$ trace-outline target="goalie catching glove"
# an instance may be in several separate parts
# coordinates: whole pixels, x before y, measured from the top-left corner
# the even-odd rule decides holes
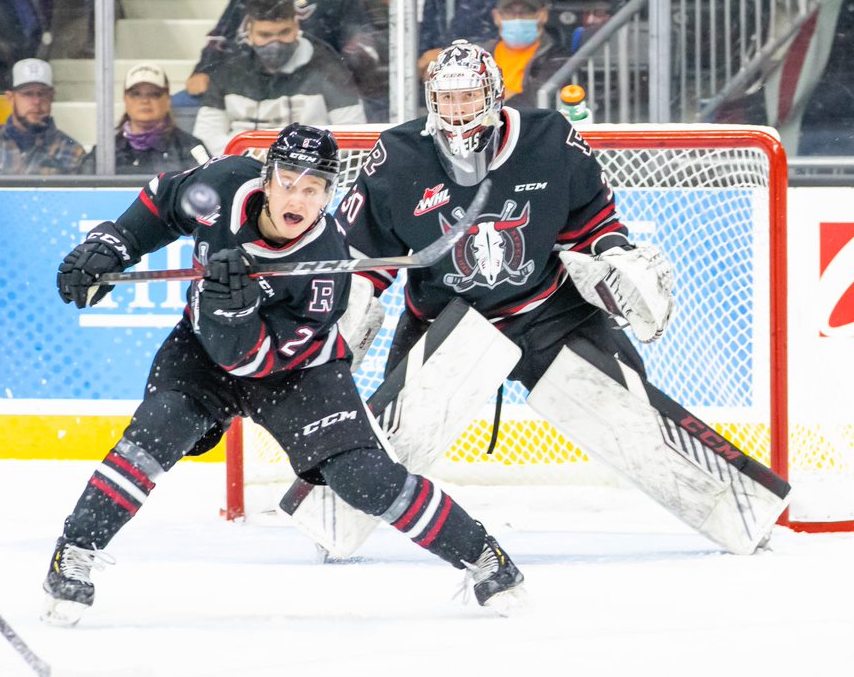
[[[583,298],[588,302],[626,320],[640,342],[653,342],[663,335],[673,311],[673,276],[670,264],[658,248],[651,245],[642,245],[631,249],[613,247],[598,255],[592,256],[570,251],[561,251],[559,255],[571,278]]]

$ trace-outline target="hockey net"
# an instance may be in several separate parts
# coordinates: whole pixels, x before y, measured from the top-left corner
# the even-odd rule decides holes
[[[846,469],[836,431],[788,419],[786,391],[786,161],[782,147],[770,129],[751,127],[681,125],[659,126],[593,126],[582,132],[602,164],[615,193],[619,211],[635,242],[654,242],[666,252],[675,269],[677,312],[664,338],[651,346],[638,346],[647,362],[650,380],[753,457],[789,477],[791,464],[809,473]],[[457,483],[551,483],[607,481],[610,475],[524,404],[526,392],[517,382],[506,385],[495,451],[485,454],[492,436],[493,407],[472,413],[472,424],[449,449],[431,476]],[[247,420],[230,430],[228,448],[228,516],[251,512],[272,508],[293,476],[285,454],[266,432]],[[383,297],[388,319],[355,377],[362,395],[367,398],[378,386],[402,300],[400,279]],[[381,128],[374,126],[333,130],[341,148],[343,168],[338,193],[340,199],[369,155]],[[249,132],[234,138],[225,152],[263,157],[276,132]],[[802,526],[831,519],[807,517]]]

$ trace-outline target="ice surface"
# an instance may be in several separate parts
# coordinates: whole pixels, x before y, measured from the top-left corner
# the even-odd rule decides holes
[[[96,604],[75,629],[46,627],[38,619],[42,598],[41,585],[56,536],[96,463],[86,462],[0,461],[0,613],[39,656],[51,663],[54,675],[208,677],[446,675],[454,677],[568,675],[598,676],[849,675],[854,667],[854,535],[804,535],[776,528],[771,551],[747,558],[726,554],[667,515],[631,489],[447,487],[497,537],[527,576],[528,607],[507,620],[451,599],[463,574],[424,552],[387,527],[376,531],[353,563],[317,564],[313,544],[281,518],[230,525],[218,516],[224,490],[222,466],[184,462],[163,478],[145,506],[107,549],[119,562],[96,576]],[[0,637],[0,677],[27,677],[34,674],[7,642]]]

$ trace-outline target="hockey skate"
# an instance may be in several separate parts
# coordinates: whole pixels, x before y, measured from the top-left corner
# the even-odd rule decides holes
[[[57,542],[48,573],[43,585],[46,597],[41,620],[52,625],[68,626],[75,625],[94,601],[94,586],[90,579],[91,569],[102,569],[108,564],[114,564],[114,559],[101,550],[78,547],[61,536]]]
[[[524,591],[521,586],[525,578],[492,536],[486,535],[483,551],[474,564],[464,562],[467,571],[464,589],[467,593],[470,584],[473,588],[475,597],[479,605],[492,608],[501,615],[506,615],[514,609],[521,605],[524,599]]]

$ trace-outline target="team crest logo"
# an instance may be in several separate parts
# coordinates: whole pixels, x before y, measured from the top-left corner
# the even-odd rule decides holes
[[[443,183],[430,188],[425,189],[423,196],[416,207],[413,213],[414,216],[420,216],[424,214],[448,203],[450,199],[449,189],[445,188]]]
[[[500,214],[481,214],[467,235],[458,242],[453,253],[454,265],[458,272],[444,275],[444,283],[462,293],[476,286],[484,286],[491,289],[505,282],[514,285],[523,285],[534,271],[534,261],[525,261],[525,245],[522,230],[529,222],[530,202],[516,216],[512,215],[517,206],[515,201],[507,200]],[[441,213],[439,218],[442,229],[446,232],[452,227]],[[464,215],[464,210],[458,207],[451,214],[458,219]]]

